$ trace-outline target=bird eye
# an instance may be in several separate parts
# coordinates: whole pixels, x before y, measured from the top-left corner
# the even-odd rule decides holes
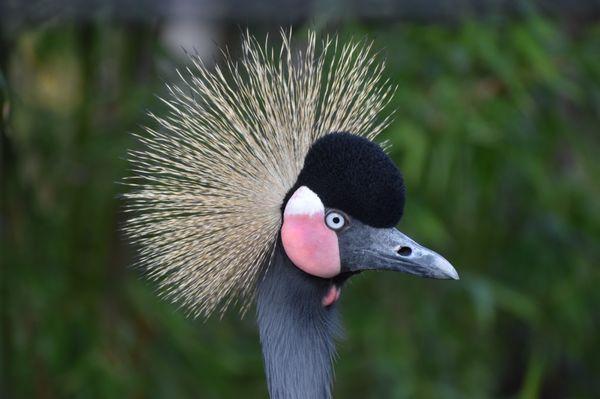
[[[345,226],[346,222],[346,221],[345,217],[341,214],[337,212],[329,212],[326,216],[325,221],[328,227],[333,230],[339,230]]]

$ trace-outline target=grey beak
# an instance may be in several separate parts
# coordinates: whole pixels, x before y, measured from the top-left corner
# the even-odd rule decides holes
[[[445,258],[433,251],[419,244],[395,228],[374,228],[366,225],[356,220],[352,220],[349,227],[344,231],[338,233],[342,271],[355,272],[365,270],[392,270],[429,278],[458,280],[459,276],[455,269]]]

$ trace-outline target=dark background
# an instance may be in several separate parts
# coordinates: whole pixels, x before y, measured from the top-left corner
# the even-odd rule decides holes
[[[121,179],[129,174],[125,151],[137,145],[130,134],[151,123],[145,111],[166,112],[156,96],[167,93],[163,83],[175,81],[175,68],[186,63],[184,47],[218,63],[218,47],[228,46],[235,53],[245,28],[260,37],[291,25],[301,44],[307,28],[358,38],[369,37],[388,64],[387,75],[399,88],[393,103],[397,118],[383,136],[392,142],[391,155],[404,172],[408,188],[408,203],[400,229],[446,256],[462,274],[459,282],[429,281],[401,275],[364,274],[351,280],[340,301],[348,336],[339,346],[335,390],[337,398],[600,398],[600,246],[600,134],[600,6],[594,1],[501,2],[483,1],[377,1],[143,2],[131,0],[125,2],[5,1],[0,3],[1,262],[0,289],[0,398],[258,398],[267,396],[253,312],[241,320],[233,310],[222,319],[191,320],[156,296],[155,287],[130,266],[136,254],[118,231],[124,222]]]

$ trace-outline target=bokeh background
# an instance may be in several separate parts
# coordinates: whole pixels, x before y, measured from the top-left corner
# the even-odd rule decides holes
[[[400,229],[450,258],[461,274],[460,282],[429,281],[401,275],[364,274],[352,280],[340,300],[348,336],[339,346],[335,388],[337,398],[600,398],[600,24],[600,7],[596,1],[497,2],[489,1],[291,1],[151,1],[97,2],[5,1],[0,4],[0,110],[1,164],[0,398],[266,398],[258,336],[252,312],[241,321],[235,312],[205,321],[187,319],[174,306],[158,299],[153,285],[131,266],[136,255],[118,230],[124,221],[121,179],[129,174],[125,151],[137,145],[131,134],[152,123],[145,112],[165,113],[157,96],[167,93],[163,83],[176,81],[175,68],[186,65],[185,49],[197,52],[209,62],[220,62],[218,48],[228,46],[234,55],[245,29],[263,38],[268,32],[276,43],[279,27],[293,26],[299,44],[310,26],[321,33],[338,32],[343,37],[370,38],[388,64],[387,75],[399,88],[393,103],[397,118],[382,137],[392,142],[391,155],[404,172],[408,187],[408,204]]]

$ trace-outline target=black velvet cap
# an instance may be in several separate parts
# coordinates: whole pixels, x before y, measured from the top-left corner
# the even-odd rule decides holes
[[[301,186],[306,186],[318,195],[326,207],[338,209],[368,225],[379,228],[395,226],[402,217],[405,200],[405,189],[402,175],[393,162],[378,145],[365,138],[348,133],[336,132],[327,135],[317,140],[310,148],[296,183],[286,196],[282,208],[293,193]]]

